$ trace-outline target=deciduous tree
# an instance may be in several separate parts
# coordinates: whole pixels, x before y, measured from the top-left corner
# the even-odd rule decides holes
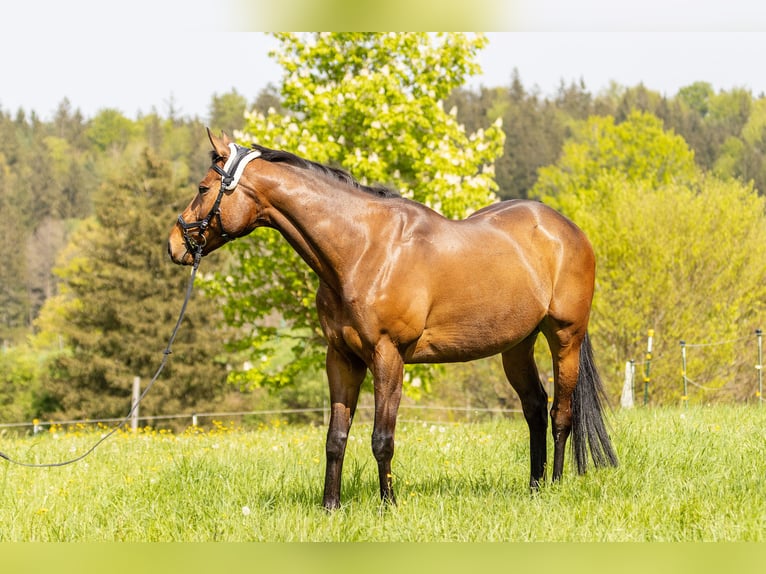
[[[502,153],[503,135],[499,122],[471,134],[456,120],[456,110],[444,110],[443,100],[478,69],[474,57],[487,41],[482,37],[457,34],[408,34],[324,33],[306,35],[278,34],[280,44],[275,56],[285,70],[281,88],[283,111],[251,112],[239,140],[288,150],[312,160],[343,167],[364,183],[384,183],[450,217],[464,217],[475,209],[495,200],[494,161]],[[226,298],[225,310],[229,324],[246,330],[235,346],[256,359],[258,368],[235,373],[233,379],[249,384],[285,384],[293,380],[296,370],[315,369],[323,363],[323,348],[318,336],[314,304],[316,278],[280,237],[266,231],[258,231],[249,238],[232,244],[237,263],[228,275],[217,280],[214,292]],[[281,343],[291,345],[295,359],[282,366],[275,363],[277,334]]]
[[[679,341],[707,343],[754,339],[753,331],[766,319],[765,219],[766,202],[748,185],[702,173],[694,164],[693,155],[681,137],[663,130],[659,118],[635,112],[619,126],[609,118],[593,118],[583,123],[555,165],[543,169],[534,191],[542,200],[565,213],[586,231],[595,248],[597,259],[597,283],[591,326],[594,343],[602,352],[602,361],[611,373],[611,391],[618,392],[625,359],[642,359],[647,329],[655,329],[655,359],[652,365],[652,399],[659,401],[678,400],[683,392]],[[742,399],[752,394],[754,377],[751,357],[734,343],[708,347],[690,357],[688,376],[710,390],[697,390],[690,399],[698,402],[734,396]]]

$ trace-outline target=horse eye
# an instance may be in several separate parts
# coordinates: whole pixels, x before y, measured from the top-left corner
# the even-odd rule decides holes
[[[210,189],[209,186],[201,184],[200,184],[198,189],[200,194],[205,194]]]

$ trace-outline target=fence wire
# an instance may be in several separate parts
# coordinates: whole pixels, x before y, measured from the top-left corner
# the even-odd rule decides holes
[[[294,414],[315,414],[322,413],[325,419],[329,418],[329,407],[312,407],[310,408],[276,409],[241,411],[213,412],[202,412],[141,416],[136,419],[140,422],[147,423],[189,419],[189,426],[198,426],[200,420],[215,420],[244,417],[255,417],[284,416]],[[445,413],[457,413],[462,415],[465,420],[461,421],[398,418],[399,422],[449,423],[470,422],[474,416],[481,417],[488,417],[511,416],[524,413],[521,409],[437,406],[419,405],[400,405],[400,411],[429,411]],[[45,428],[84,425],[112,424],[124,420],[120,417],[113,418],[59,420],[51,421],[36,420],[31,422],[0,423],[0,429],[15,429],[32,428],[35,433]],[[370,405],[360,405],[357,409],[357,414],[374,411],[374,407]]]

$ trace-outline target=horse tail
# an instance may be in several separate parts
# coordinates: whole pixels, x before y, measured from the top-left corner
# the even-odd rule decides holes
[[[579,475],[585,473],[588,465],[588,449],[596,467],[609,466],[618,466],[618,460],[607,431],[603,416],[603,407],[606,397],[600,377],[596,368],[589,336],[587,331],[580,348],[578,381],[572,396],[572,435],[574,455]]]

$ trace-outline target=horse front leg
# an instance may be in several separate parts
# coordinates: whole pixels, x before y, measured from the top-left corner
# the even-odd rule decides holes
[[[331,411],[326,444],[326,467],[323,505],[326,510],[338,509],[340,505],[341,479],[342,469],[347,441],[358,399],[360,388],[366,374],[366,364],[355,358],[350,358],[332,347],[328,347],[326,365],[330,391]]]
[[[391,463],[394,453],[394,440],[396,421],[402,392],[403,372],[403,360],[397,348],[390,341],[377,345],[373,363],[375,411],[374,424],[372,436],[372,450],[378,466],[380,486],[380,494],[382,502],[396,503],[393,487],[393,476],[391,468]]]

